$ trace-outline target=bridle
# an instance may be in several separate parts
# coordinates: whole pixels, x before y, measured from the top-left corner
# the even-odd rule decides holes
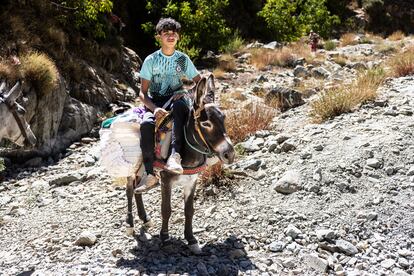
[[[184,128],[184,137],[187,144],[195,151],[201,154],[210,156],[215,154],[213,150],[212,150],[210,145],[207,142],[202,132],[200,127],[200,123],[199,119],[204,108],[200,107],[199,106],[196,110],[192,107],[190,110],[190,114],[187,123],[187,127]],[[201,140],[204,145],[200,144],[197,138],[195,136],[193,131],[192,135],[193,139],[197,144],[199,146],[208,151],[204,151],[199,149],[194,145],[190,143],[187,137],[187,132],[186,130],[190,123],[191,115],[193,115],[194,119],[194,128]]]
[[[5,99],[3,95],[1,93],[0,96],[0,104],[5,104],[9,110],[12,114],[14,118],[17,123],[21,133],[20,134],[18,137],[14,142],[16,141],[23,135],[26,141],[29,141],[29,138],[25,127],[23,122],[18,113],[17,109],[18,107],[16,102],[14,101],[11,103]]]

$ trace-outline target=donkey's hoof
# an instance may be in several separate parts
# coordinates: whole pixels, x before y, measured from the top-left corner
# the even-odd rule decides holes
[[[135,227],[126,227],[126,230],[127,236],[134,236],[135,233],[134,228]]]
[[[146,230],[152,227],[153,227],[153,223],[152,220],[148,220],[147,222],[143,223],[142,227]]]
[[[189,248],[192,253],[196,255],[202,254],[202,250],[198,243],[193,243],[195,244],[188,245]]]

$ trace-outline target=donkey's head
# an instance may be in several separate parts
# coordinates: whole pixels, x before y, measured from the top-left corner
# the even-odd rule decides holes
[[[196,129],[198,128],[201,137],[210,149],[225,163],[232,163],[234,160],[235,152],[232,143],[227,135],[224,122],[225,118],[225,115],[214,102],[214,98],[215,88],[213,75],[211,75],[207,78],[202,78],[197,84],[195,94],[194,105]]]
[[[25,118],[26,110],[20,105],[16,101],[22,91],[20,82],[17,82],[13,87],[8,93],[4,92],[6,86],[4,82],[0,86],[0,117],[2,121],[0,129],[0,139],[5,138],[20,146],[28,145],[32,146],[36,144],[36,138],[31,129]]]

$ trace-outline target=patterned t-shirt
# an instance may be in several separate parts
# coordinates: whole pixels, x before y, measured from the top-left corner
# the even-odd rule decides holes
[[[184,76],[190,79],[192,79],[199,74],[199,73],[190,59],[186,54],[176,50],[171,56],[167,56],[162,53],[160,49],[145,59],[140,72],[140,77],[150,81],[149,94],[153,99],[158,99],[172,96],[174,92],[181,89],[183,85],[182,79]]]

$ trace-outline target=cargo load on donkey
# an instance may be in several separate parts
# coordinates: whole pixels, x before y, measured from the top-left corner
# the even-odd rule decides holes
[[[102,124],[99,132],[100,136],[100,164],[104,167],[108,174],[115,178],[130,177],[134,175],[139,169],[142,164],[142,153],[140,145],[140,125],[145,112],[144,107],[134,107],[119,115],[105,120]],[[157,144],[155,151],[158,159],[166,159],[171,141],[171,135],[172,121],[166,116],[158,127]]]

